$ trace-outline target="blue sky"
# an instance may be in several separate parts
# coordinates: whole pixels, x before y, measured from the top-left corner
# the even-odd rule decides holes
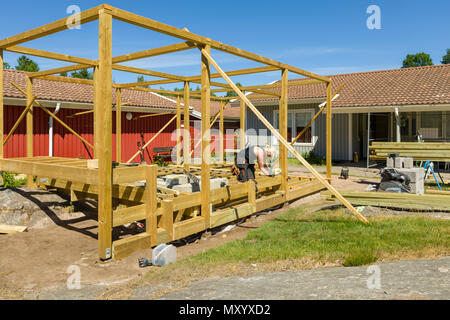
[[[332,1],[281,0],[211,1],[192,0],[188,1],[138,0],[119,1],[111,0],[106,3],[143,16],[181,28],[187,27],[191,32],[313,72],[324,75],[397,68],[401,67],[402,61],[408,53],[426,52],[430,54],[434,64],[440,64],[442,57],[450,46],[450,20],[448,16],[450,9],[450,0],[419,1],[409,0],[370,1],[360,0]],[[78,5],[83,11],[106,1],[73,0],[35,1],[2,1],[2,18],[0,22],[0,38],[4,38],[59,19],[68,16],[66,12],[68,5]],[[88,58],[96,59],[98,49],[97,38],[98,26],[97,22],[82,25],[81,30],[67,30],[47,37],[22,44],[29,47]],[[115,21],[113,25],[113,56],[180,42],[181,40]],[[197,49],[130,62],[127,65],[187,76],[200,74],[200,56]],[[213,50],[213,55],[225,71],[259,66],[259,64]],[[244,85],[265,84],[281,78],[279,71],[233,78]],[[366,11],[370,5],[378,5],[381,11],[381,30],[368,30],[366,23],[370,15]],[[66,63],[37,58],[33,58],[43,70],[67,65]],[[134,82],[138,76],[121,72],[113,72],[113,79],[117,82]],[[14,67],[18,55],[6,52],[4,59]],[[174,86],[165,85],[169,89]]]

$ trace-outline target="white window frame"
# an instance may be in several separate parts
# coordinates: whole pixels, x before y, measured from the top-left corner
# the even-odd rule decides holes
[[[291,118],[293,131],[292,133],[292,137],[295,138],[299,132],[298,133],[296,132],[295,119],[295,115],[298,113],[310,113],[311,115],[311,119],[314,117],[315,113],[315,109],[294,109],[288,111],[288,114],[292,114]],[[295,142],[293,146],[306,146],[310,147],[315,145],[317,138],[316,140],[315,131],[315,120],[311,125],[311,142]],[[278,122],[279,118],[279,111],[278,109],[273,111],[273,116],[274,122],[273,120],[274,125],[278,124],[276,127],[275,125],[275,129],[279,130],[279,124]],[[273,144],[277,146],[278,142],[275,136],[271,136],[273,137]]]

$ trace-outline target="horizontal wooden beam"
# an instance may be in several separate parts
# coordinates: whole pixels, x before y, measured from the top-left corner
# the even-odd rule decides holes
[[[196,45],[190,42],[183,42],[178,44],[170,45],[158,48],[150,49],[133,53],[115,57],[113,57],[113,63],[118,63],[135,60],[145,58],[166,54],[171,53],[182,51],[194,48],[196,48]]]
[[[162,33],[172,36],[199,44],[211,46],[211,48],[264,64],[282,69],[286,69],[294,73],[325,82],[331,82],[330,78],[321,76],[280,62],[240,49],[195,34],[151,19],[147,18],[113,7],[111,9],[111,13],[115,19],[141,27]]]
[[[51,81],[65,82],[70,83],[80,84],[93,85],[94,83],[94,81],[93,80],[77,78],[66,77],[60,76],[49,75],[47,76],[43,76],[39,77],[39,79]]]
[[[1,170],[9,172],[27,174],[27,175],[58,179],[66,180],[70,179],[72,181],[88,184],[98,184],[96,169],[91,169],[55,164],[40,163],[29,161],[25,161],[18,159],[0,159],[0,164]]]
[[[114,70],[133,73],[138,74],[151,76],[158,77],[175,80],[180,80],[178,81],[183,82],[185,81],[185,77],[154,71],[142,69],[131,67],[114,64],[113,66],[112,64],[112,69]],[[135,83],[131,83],[118,85],[118,87],[123,88],[133,87],[135,86],[146,85],[146,82],[137,82]]]
[[[63,54],[56,53],[40,50],[29,48],[17,46],[12,46],[5,49],[5,51],[28,55],[56,60],[68,62],[89,65],[93,65],[91,66],[97,65],[97,61],[89,59],[81,58]]]
[[[266,67],[261,67],[244,69],[224,72],[229,76],[234,76],[251,74],[267,72],[275,71],[280,70],[278,67],[268,66],[264,66]],[[201,76],[193,76],[189,77],[186,77],[187,81],[193,82],[201,79]],[[212,73],[209,78],[221,78],[221,77],[220,73]]]
[[[65,72],[69,72],[74,71],[91,68],[93,66],[88,65],[78,64],[76,65],[59,68],[36,72],[29,74],[29,78],[34,78],[51,75],[57,74]]]
[[[62,19],[28,31],[9,37],[0,41],[0,48],[6,48],[13,46],[49,35],[68,29],[70,25],[68,25],[68,17]],[[99,17],[98,11],[106,6],[102,5],[84,11],[79,14],[79,20],[80,24],[84,24],[93,21],[97,20]]]

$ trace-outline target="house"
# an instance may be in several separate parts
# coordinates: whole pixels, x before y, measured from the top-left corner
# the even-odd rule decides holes
[[[373,141],[416,141],[419,132],[425,141],[450,141],[450,64],[421,67],[335,75],[331,76],[333,93],[343,84],[343,88],[332,104],[332,156],[334,161],[352,160],[355,152],[362,158],[366,158],[368,140]],[[288,90],[288,141],[292,141],[319,110],[319,105],[326,100],[325,84],[292,85]],[[293,145],[299,153],[313,151],[324,158],[326,153],[326,120],[324,111],[298,141]],[[247,136],[250,142],[256,144],[277,144],[276,140],[251,111],[247,108],[246,124]],[[252,102],[268,120],[278,129],[278,106],[279,100],[275,97],[250,99]],[[231,101],[232,108],[239,110],[239,100]],[[367,129],[370,122],[370,131]]]
[[[145,142],[152,138],[174,115],[176,111],[176,104],[173,100],[155,93],[124,89],[122,93],[122,104],[127,104],[122,107],[122,161],[126,161],[139,150],[138,143],[143,144],[141,133]],[[93,144],[93,113],[77,115],[79,113],[93,109],[93,86],[88,84],[71,83],[38,79],[34,79],[33,84],[33,92],[37,97],[37,101],[47,108],[90,143]],[[33,132],[34,156],[51,156],[92,159],[93,155],[93,150],[86,146],[76,137],[57,122],[53,122],[40,108],[35,106],[33,110]],[[26,73],[22,71],[4,69],[4,140],[24,109],[26,102],[25,96],[10,83],[13,82],[22,88],[26,88]],[[20,157],[26,157],[26,123],[24,119],[4,147],[5,158]],[[176,128],[176,121],[173,121],[155,140],[144,154],[147,162],[153,155],[153,146],[166,147],[177,145],[172,133]],[[115,113],[113,110],[113,129],[112,138],[115,142]],[[201,116],[191,107],[191,114],[194,119]],[[162,115],[142,118],[140,116],[159,113]],[[113,158],[115,161],[115,143],[113,143]],[[113,104],[115,104],[115,93],[113,89]],[[132,161],[140,161],[138,156]],[[61,108],[56,108],[58,104]],[[174,114],[166,114],[170,112]]]

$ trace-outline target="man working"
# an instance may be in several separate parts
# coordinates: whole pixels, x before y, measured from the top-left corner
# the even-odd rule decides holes
[[[255,181],[255,160],[257,162],[262,174],[269,176],[274,176],[274,174],[270,168],[266,164],[266,159],[273,157],[275,153],[275,149],[268,145],[263,148],[256,146],[249,146],[242,150],[238,153],[235,162],[235,166],[233,166],[233,172],[237,177],[238,182],[241,183],[248,181]]]

